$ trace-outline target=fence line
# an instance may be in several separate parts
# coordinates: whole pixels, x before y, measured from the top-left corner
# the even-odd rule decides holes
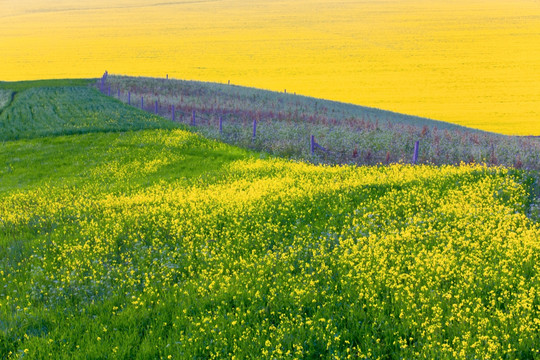
[[[171,120],[176,122],[176,116],[177,112],[181,117],[191,117],[190,126],[197,126],[197,119],[206,120],[209,124],[212,122],[212,118],[208,115],[202,114],[196,114],[196,110],[192,110],[190,114],[180,109],[175,108],[175,105],[171,105]],[[310,135],[309,152],[311,156],[315,156],[317,150],[319,150],[326,154],[332,155],[337,153],[329,150],[317,142],[314,135]],[[216,113],[218,116],[218,127],[220,136],[223,135],[223,116],[226,115],[231,116],[235,115],[235,112],[223,113]],[[414,142],[414,149],[411,163],[416,165],[418,163],[419,155],[419,141]],[[252,125],[252,141],[256,141],[257,131],[257,120],[253,118]],[[105,84],[107,72],[101,79],[100,89],[103,94],[105,94]],[[154,113],[158,115],[159,104],[158,100],[155,100]],[[144,106],[144,96],[141,96],[141,109],[145,111]],[[128,91],[128,105],[131,105],[131,91]],[[121,92],[118,88],[117,93],[118,100],[121,100]],[[111,94],[111,86],[109,85],[107,93],[109,97]],[[353,159],[357,154],[356,148],[353,152]],[[388,152],[387,154],[387,163],[388,161]]]
[[[414,147],[413,159],[412,162],[413,164],[417,164],[418,158],[419,145],[419,141],[416,141]]]

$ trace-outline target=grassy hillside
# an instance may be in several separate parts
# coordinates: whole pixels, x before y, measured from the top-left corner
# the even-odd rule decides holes
[[[177,126],[169,121],[132,108],[123,106],[120,102],[105,96],[86,86],[61,86],[62,81],[44,82],[4,83],[5,88],[0,94],[0,99],[5,98],[11,99],[11,95],[14,91],[13,101],[0,114],[0,141],[51,135],[94,132],[99,131],[124,131],[132,129],[153,128],[171,128]],[[69,81],[67,83],[78,83],[75,81]]]
[[[276,155],[320,163],[371,165],[404,162],[411,162],[415,142],[420,140],[419,163],[436,164],[484,163],[497,166],[502,165],[540,170],[540,139],[506,136],[463,127],[452,124],[370,108],[312,98],[229,85],[202,82],[116,76],[108,76],[106,88],[110,85],[112,97],[117,97],[120,89],[120,100],[128,103],[128,93],[131,93],[131,104],[138,108],[143,95],[145,111],[154,112],[158,100],[158,113],[167,118],[171,118],[173,104],[175,108],[175,119],[186,124],[192,124],[192,111],[196,112],[196,121],[193,130],[211,138],[259,151],[265,151]],[[317,149],[313,157],[310,152],[310,135],[328,151]],[[257,120],[257,135],[253,140],[252,120]],[[223,132],[219,131],[218,118],[223,118]]]
[[[133,359],[181,359],[236,358],[245,359],[318,358],[382,359],[419,358],[456,359],[487,358],[538,359],[540,339],[540,226],[525,215],[531,210],[531,180],[524,171],[474,165],[452,166],[319,166],[276,159],[211,140],[182,129],[153,129],[119,132],[117,128],[140,125],[111,116],[107,107],[96,112],[98,120],[111,125],[105,131],[0,142],[0,357],[11,359],[77,359],[100,358]],[[54,91],[60,100],[67,93],[74,101],[47,100],[62,114],[87,111],[86,95],[96,91],[68,87]],[[114,101],[102,99],[118,105],[118,111],[139,113]],[[33,107],[18,97],[17,108]],[[51,123],[62,128],[64,124],[51,116]]]
[[[528,181],[520,172],[475,166],[443,167],[393,165],[388,167],[324,167],[264,158],[182,130],[150,130],[124,133],[99,133],[7,142],[0,149],[1,164],[9,163],[9,170],[3,170],[0,197],[0,282],[1,355],[16,358],[25,353],[28,358],[169,358],[329,358],[485,358],[490,357],[534,358],[539,340],[538,308],[540,229],[524,215],[528,208]]]

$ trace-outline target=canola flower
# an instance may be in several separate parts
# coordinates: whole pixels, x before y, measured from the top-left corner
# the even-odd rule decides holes
[[[524,172],[474,165],[432,167],[396,164],[382,167],[320,166],[243,154],[195,176],[186,177],[195,150],[228,153],[233,148],[181,130],[148,130],[115,135],[110,146],[87,156],[99,159],[94,167],[59,181],[50,180],[0,193],[0,239],[5,257],[1,262],[0,315],[1,324],[0,353],[6,358],[40,358],[53,354],[58,357],[167,358],[357,359],[416,358],[460,359],[537,358],[540,340],[539,293],[540,227],[528,217],[530,183]],[[159,175],[160,180],[147,183],[139,179]],[[88,134],[94,140],[103,134]]]

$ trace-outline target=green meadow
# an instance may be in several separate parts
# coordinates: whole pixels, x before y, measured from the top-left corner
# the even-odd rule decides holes
[[[13,83],[13,89],[1,89],[9,85],[0,83],[0,105],[4,104],[0,117],[0,141],[16,139],[79,133],[136,130],[144,128],[170,128],[175,126],[163,119],[124,106],[119,102],[104,96],[95,90],[85,86],[61,86],[62,81],[38,81],[29,83]],[[66,84],[88,83],[88,81],[71,81]]]
[[[540,359],[540,228],[536,220],[535,177],[531,170],[473,164],[410,165],[403,162],[372,166],[348,164],[334,165],[281,158],[255,148],[235,146],[203,135],[194,128],[145,112],[103,95],[83,82],[1,83],[0,99],[8,99],[0,113],[0,357],[4,359],[481,359]]]

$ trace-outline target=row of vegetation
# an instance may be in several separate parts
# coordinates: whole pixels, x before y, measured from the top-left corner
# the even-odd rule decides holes
[[[0,141],[55,135],[107,131],[123,131],[147,128],[169,128],[176,127],[176,125],[162,118],[125,106],[119,101],[106,97],[90,87],[72,86],[61,87],[46,86],[22,89],[16,92],[9,90],[0,90],[0,105],[3,98],[10,99],[5,101],[6,105],[10,102],[9,106],[0,112]]]
[[[159,114],[170,119],[174,105],[176,121],[191,125],[193,110],[196,115],[196,126],[193,130],[205,136],[236,145],[285,157],[323,163],[369,165],[403,162],[411,162],[415,142],[420,141],[419,163],[431,164],[484,163],[495,166],[502,165],[528,169],[540,169],[540,140],[532,137],[514,137],[485,132],[442,122],[369,108],[295,95],[258,90],[237,86],[202,82],[116,76],[108,76],[104,88],[105,93],[111,88],[111,94],[127,104],[129,93],[132,106],[140,107],[143,96],[143,109],[154,113],[157,100]],[[314,157],[310,152],[310,135],[328,151],[317,150]],[[252,120],[257,120],[257,137],[252,139]],[[219,130],[219,116],[223,118],[223,130]]]

